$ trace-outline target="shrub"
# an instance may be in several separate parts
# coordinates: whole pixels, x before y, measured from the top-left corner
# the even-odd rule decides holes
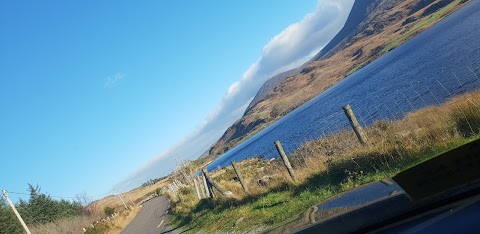
[[[155,191],[155,193],[153,193],[157,196],[160,196],[161,194],[161,188],[156,188]]]
[[[105,215],[110,216],[115,213],[115,209],[111,207],[108,207],[108,206],[104,208],[104,211]]]
[[[188,187],[181,187],[183,188],[179,188],[181,189],[179,190],[182,195],[187,195],[191,193],[192,192],[190,188]]]

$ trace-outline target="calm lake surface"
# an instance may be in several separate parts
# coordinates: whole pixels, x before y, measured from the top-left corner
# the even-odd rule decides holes
[[[246,158],[262,155],[266,158],[278,157],[273,141],[281,140],[287,154],[291,153],[306,141],[318,138],[325,134],[349,128],[349,123],[342,110],[342,106],[349,103],[354,111],[361,125],[371,125],[375,120],[386,119],[400,119],[410,112],[426,106],[441,103],[456,95],[480,88],[480,1],[475,0],[464,7],[422,33],[363,68],[295,110],[265,129],[226,153],[210,164],[207,168],[212,170],[229,165],[233,160],[240,161]]]

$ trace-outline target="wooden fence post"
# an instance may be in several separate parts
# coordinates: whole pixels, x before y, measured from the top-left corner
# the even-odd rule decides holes
[[[207,197],[205,193],[205,187],[204,189],[202,181],[201,176],[194,176],[193,179],[197,181],[201,197],[204,198],[206,198]]]
[[[206,177],[203,175],[201,176],[202,178],[205,190],[206,196],[208,198],[212,197],[211,193],[210,195],[210,190],[208,185]]]
[[[208,176],[208,172],[207,169],[202,169],[203,175],[206,182],[208,193],[209,193],[211,198],[214,198],[215,196],[214,189],[213,191],[212,184],[210,182],[211,178]]]
[[[241,173],[239,169],[238,167],[237,169],[237,165],[235,161],[232,161],[232,166],[237,176],[238,177],[242,187],[247,194],[249,192],[245,182]]]
[[[213,198],[213,188],[217,189],[222,196],[226,195],[225,194],[225,192],[212,180],[208,174],[207,169],[205,168],[203,168],[202,171],[207,180],[207,183],[210,188],[210,192],[211,192]]]
[[[281,157],[283,162],[287,169],[293,181],[295,182],[297,181],[296,176],[290,163],[289,160],[286,155],[284,151],[280,141],[275,141],[275,145],[277,149],[277,150]]]
[[[201,200],[202,198],[200,194],[199,187],[199,186],[196,179],[194,177],[193,181],[195,188],[198,199]]]
[[[352,110],[349,104],[348,104],[344,106],[343,109],[351,125],[358,139],[362,145],[366,145],[367,143],[367,139],[366,135],[363,130],[363,129],[358,122],[355,115]]]
[[[177,190],[179,189],[178,185],[174,182],[176,181],[172,181],[172,187]]]

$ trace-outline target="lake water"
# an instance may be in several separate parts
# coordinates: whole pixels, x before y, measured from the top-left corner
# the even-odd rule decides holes
[[[480,88],[480,1],[475,0],[437,24],[358,71],[321,94],[293,111],[278,121],[226,153],[210,164],[207,168],[212,170],[229,165],[233,160],[240,161],[246,158],[262,155],[266,158],[279,157],[273,143],[276,139],[281,141],[287,154],[291,153],[306,141],[318,138],[325,134],[348,128],[349,124],[341,108],[347,103],[351,105],[361,125],[368,125],[379,119],[400,119],[407,113],[428,105],[437,104],[445,101],[450,97]]]

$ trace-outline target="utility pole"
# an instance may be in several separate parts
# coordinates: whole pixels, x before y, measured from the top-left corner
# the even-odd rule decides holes
[[[2,192],[8,202],[18,219],[22,225],[27,234],[31,234],[30,230],[28,228],[20,215],[16,209],[13,203],[8,196],[6,190],[2,190]]]
[[[118,192],[119,191],[115,189],[116,193],[117,192],[117,196],[119,197],[123,204],[126,210],[127,209],[129,208],[127,207],[125,202],[124,201],[121,197],[119,192]]]
[[[128,193],[127,195],[133,205],[135,206],[135,204],[130,195]]]

